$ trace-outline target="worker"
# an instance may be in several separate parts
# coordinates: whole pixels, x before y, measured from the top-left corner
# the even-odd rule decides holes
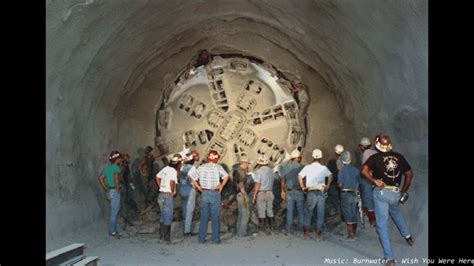
[[[413,177],[413,173],[411,167],[402,154],[393,151],[391,138],[386,134],[381,134],[375,138],[375,147],[379,152],[371,156],[363,165],[362,174],[377,187],[373,191],[373,195],[376,219],[376,228],[384,251],[384,255],[388,265],[394,265],[395,259],[390,240],[390,236],[388,228],[388,216],[390,215],[396,225],[402,236],[411,247],[414,243],[414,240],[399,209],[399,202],[404,203],[408,196],[407,192],[411,184]],[[402,187],[402,176],[405,176],[404,182]]]
[[[219,153],[214,150],[210,150],[207,156],[208,163],[203,164],[194,172],[190,175],[194,186],[201,194],[201,203],[200,224],[198,238],[198,243],[204,243],[207,233],[209,215],[211,219],[212,236],[211,239],[212,243],[217,244],[222,243],[219,236],[221,204],[221,193],[229,179],[229,175],[219,163],[218,163],[221,157]]]
[[[315,236],[317,240],[321,239],[322,228],[324,224],[325,214],[325,204],[326,202],[328,189],[332,183],[333,177],[331,171],[326,166],[321,164],[321,160],[323,155],[321,149],[315,149],[312,153],[313,162],[310,164],[305,166],[298,174],[298,181],[303,192],[304,190],[307,194],[304,211],[304,236],[305,238],[309,236],[309,230],[314,209],[317,205],[317,219]],[[328,178],[327,185],[325,182]]]
[[[174,203],[173,199],[176,194],[176,186],[178,182],[177,176],[179,171],[181,167],[182,157],[178,154],[174,154],[171,159],[168,166],[164,167],[156,176],[155,180],[156,184],[159,188],[158,202],[160,209],[160,239],[164,239],[165,243],[170,243],[171,241],[170,237],[171,233],[171,225],[173,217]]]
[[[295,204],[297,209],[299,220],[299,227],[300,231],[303,231],[304,217],[304,194],[298,182],[298,173],[305,167],[301,163],[302,158],[301,153],[297,148],[291,152],[290,156],[290,160],[286,163],[281,165],[280,169],[281,181],[281,197],[286,203],[287,209],[286,230],[285,234],[292,233],[293,229],[293,215]]]
[[[122,235],[116,231],[116,223],[118,214],[120,210],[120,191],[121,193],[119,177],[121,172],[119,166],[121,162],[121,156],[120,152],[116,151],[112,151],[109,157],[110,164],[106,166],[101,174],[98,179],[101,186],[106,192],[108,198],[110,202],[111,210],[108,226],[108,231],[109,235],[119,238]]]
[[[275,226],[273,208],[273,204],[274,196],[273,192],[274,174],[272,169],[268,165],[269,161],[264,155],[260,155],[257,159],[257,164],[259,167],[257,171],[255,171],[255,184],[253,198],[253,204],[257,203],[257,207],[259,222],[260,229],[266,231],[268,234]]]
[[[356,237],[355,238],[358,221],[357,208],[359,194],[360,174],[359,169],[352,165],[351,162],[352,159],[349,151],[344,151],[340,156],[343,166],[340,171],[337,186],[341,193],[341,209],[343,214],[347,229],[348,236],[344,239],[350,241],[355,241]]]

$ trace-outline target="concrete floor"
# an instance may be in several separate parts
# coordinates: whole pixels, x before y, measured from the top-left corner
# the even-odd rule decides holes
[[[341,223],[331,231],[324,233],[322,241],[316,241],[312,233],[309,239],[304,239],[301,233],[285,236],[282,232],[277,232],[270,235],[264,235],[260,233],[256,236],[241,238],[229,233],[221,234],[222,244],[218,245],[208,244],[199,244],[196,236],[171,240],[174,244],[168,245],[159,242],[157,233],[129,235],[127,231],[123,231],[123,236],[120,240],[108,236],[105,229],[107,224],[103,223],[82,230],[78,233],[70,234],[54,242],[55,246],[60,247],[75,243],[86,243],[85,254],[91,256],[100,256],[99,265],[220,265],[224,264],[229,265],[324,265],[337,264],[360,265],[378,265],[376,260],[383,257],[383,252],[374,228],[362,228],[359,224],[356,242],[346,242],[341,240],[346,234],[345,225]],[[395,226],[391,223],[393,249],[400,261],[404,258],[417,259],[419,263],[414,263],[410,265],[424,265],[422,262],[423,256],[418,255],[424,248],[422,243],[415,242],[413,247],[408,246],[405,241],[398,233]],[[55,250],[51,247],[48,251]],[[207,239],[211,239],[209,234]]]

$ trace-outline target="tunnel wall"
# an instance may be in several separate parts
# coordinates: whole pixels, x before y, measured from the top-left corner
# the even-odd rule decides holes
[[[107,210],[96,178],[105,164],[103,157],[113,149],[126,151],[136,158],[138,148],[153,143],[155,131],[155,112],[161,99],[161,93],[191,59],[199,49],[206,48],[213,54],[235,52],[257,57],[276,66],[282,71],[299,76],[308,87],[312,104],[309,109],[310,136],[304,155],[307,163],[313,147],[321,147],[327,161],[335,144],[340,142],[353,151],[362,135],[372,137],[382,131],[389,133],[394,141],[395,150],[404,153],[416,173],[411,198],[403,210],[407,216],[409,225],[423,240],[427,239],[427,109],[427,1],[211,1],[47,1],[46,8],[47,47],[46,92],[46,193],[47,245],[64,234],[98,222]]]

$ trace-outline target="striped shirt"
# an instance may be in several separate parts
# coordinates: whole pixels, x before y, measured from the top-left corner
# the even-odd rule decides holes
[[[197,170],[188,174],[194,181],[199,181],[200,185],[203,189],[214,189],[220,185],[220,179],[228,176],[228,174],[221,165],[213,163],[206,163],[197,168]]]

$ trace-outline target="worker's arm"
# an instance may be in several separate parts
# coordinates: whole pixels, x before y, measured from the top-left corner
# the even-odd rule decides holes
[[[98,177],[99,181],[99,182],[102,188],[106,191],[108,190],[108,189],[105,183],[105,176],[102,174]]]
[[[401,190],[402,194],[403,193],[407,192],[411,184],[413,177],[413,172],[410,168],[405,174],[405,178],[403,186]]]
[[[385,184],[381,179],[377,179],[377,180],[373,177],[372,172],[367,165],[364,165],[361,173],[372,183],[376,185],[379,189],[383,189],[385,185]]]
[[[328,175],[330,176],[327,176],[328,180],[328,184],[327,185],[324,189],[324,192],[327,192],[329,189],[333,180],[333,176],[332,175]]]
[[[175,195],[175,190],[176,184],[174,180],[170,180],[170,187],[172,195]]]
[[[220,184],[218,188],[218,192],[221,193],[227,183],[229,179],[229,176],[225,176],[227,177],[224,177],[222,183]]]
[[[255,205],[257,195],[260,187],[260,183],[259,182],[255,182],[254,192],[253,197],[253,202]]]
[[[193,179],[191,179],[192,181],[193,187],[199,191],[200,192],[202,192],[202,188],[201,187],[197,181]]]
[[[298,181],[302,190],[305,191],[306,188],[304,183],[303,181],[303,177],[298,175]]]
[[[285,179],[282,178],[281,181],[281,197],[284,202],[286,199],[286,183]]]
[[[115,184],[117,192],[120,192],[120,188],[119,177],[118,173],[114,173],[114,176]]]

